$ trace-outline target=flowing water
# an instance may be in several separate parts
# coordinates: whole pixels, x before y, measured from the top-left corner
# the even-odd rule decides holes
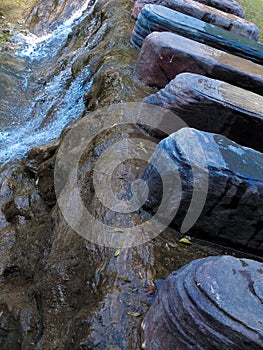
[[[59,136],[64,127],[81,116],[84,110],[83,95],[90,85],[89,72],[88,68],[83,69],[78,76],[73,77],[71,69],[71,61],[86,49],[84,40],[75,50],[70,49],[70,58],[64,56],[70,45],[73,33],[78,31],[78,27],[91,16],[94,6],[94,1],[87,0],[72,15],[55,29],[41,36],[30,33],[26,35],[20,33],[14,36],[13,41],[16,49],[13,53],[2,51],[0,61],[0,87],[1,108],[0,117],[0,164],[2,165],[14,158],[21,157],[32,147],[50,142]]]
[[[30,29],[38,35],[29,32],[16,34],[11,39],[12,44],[15,49],[11,50],[0,49],[0,98],[1,102],[0,117],[0,166],[15,158],[21,158],[34,146],[45,144],[57,138],[65,126],[81,117],[84,111],[83,95],[90,88],[92,81],[88,66],[80,71],[76,77],[72,72],[72,63],[79,56],[87,52],[89,45],[89,36],[98,29],[93,12],[96,0],[80,0],[76,2],[68,2],[64,1],[64,5],[73,9],[68,16],[62,16],[58,13],[51,24],[47,22],[50,10],[55,3],[47,0],[42,7],[47,18],[42,27],[38,24]],[[262,8],[258,0],[242,0],[248,19],[252,20],[259,13]],[[36,5],[32,13],[39,11]]]

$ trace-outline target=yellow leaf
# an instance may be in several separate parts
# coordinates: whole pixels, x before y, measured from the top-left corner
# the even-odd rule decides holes
[[[192,243],[188,238],[184,237],[178,241],[181,243],[188,244],[192,244]]]
[[[120,249],[117,249],[114,254],[114,257],[118,257],[120,253]]]
[[[137,312],[127,312],[127,314],[134,317],[138,317],[141,316],[141,313]]]
[[[130,283],[131,283],[131,280],[127,279],[129,278],[124,277],[120,277],[119,279],[125,282]]]

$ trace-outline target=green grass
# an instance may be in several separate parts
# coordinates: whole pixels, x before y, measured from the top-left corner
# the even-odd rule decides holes
[[[260,41],[263,41],[263,0],[238,0],[245,12],[245,18],[250,21],[256,24],[258,27],[260,31]]]
[[[8,40],[12,35],[9,33],[5,33],[7,34],[0,34],[0,41],[4,41],[4,42]]]

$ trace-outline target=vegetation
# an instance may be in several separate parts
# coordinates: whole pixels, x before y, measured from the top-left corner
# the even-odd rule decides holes
[[[263,41],[263,0],[238,0],[239,2],[242,6],[245,11],[245,18],[250,21],[256,24],[258,27],[260,31],[260,41]]]

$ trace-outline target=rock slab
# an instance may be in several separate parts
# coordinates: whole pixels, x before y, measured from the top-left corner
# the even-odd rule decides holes
[[[259,40],[259,30],[255,24],[251,23],[240,17],[222,11],[195,1],[193,0],[137,0],[135,3],[132,14],[133,18],[137,19],[139,14],[144,6],[144,5],[148,4],[152,4],[161,5],[177,11],[182,13],[196,18],[205,22],[210,23],[222,28],[231,32],[248,38],[254,40]]]
[[[143,322],[145,345],[145,349],[154,350],[187,350],[192,349],[221,350],[244,350],[242,349],[258,350],[263,348],[263,297],[262,293],[263,285],[263,264],[253,260],[236,258],[228,256],[216,256],[193,261],[180,269],[170,274],[164,283],[158,296],[147,313]]]
[[[216,8],[225,12],[233,14],[240,17],[244,18],[244,11],[238,1],[232,0],[194,0],[196,1],[203,4]]]
[[[142,10],[139,16],[133,31],[131,41],[134,46],[138,48],[142,46],[143,41],[147,35],[154,31],[169,31],[227,52],[253,61],[260,64],[263,64],[263,44],[243,37],[216,26],[212,24],[206,23],[198,19],[170,9],[160,5],[145,5]]]
[[[171,226],[198,238],[209,240],[261,253],[263,252],[263,154],[254,150],[241,146],[221,135],[204,132],[189,128],[182,128],[160,142],[149,161],[142,178],[148,186],[148,196],[143,208],[149,212],[162,222],[174,211],[173,217],[170,221]],[[153,164],[158,164],[158,169],[162,169],[162,173],[158,172]],[[162,212],[159,208],[165,208]]]
[[[250,61],[238,57],[183,37],[173,33],[165,32],[154,32],[148,36],[145,40],[136,63],[135,72],[136,76],[146,84],[156,86],[161,88],[168,84],[176,75],[185,72],[195,73],[228,82],[239,87],[250,90],[258,94],[263,95],[263,67]]]
[[[182,119],[188,126],[205,131],[221,134],[242,145],[253,148],[263,153],[263,97],[246,90],[237,87],[224,82],[195,74],[189,73],[181,73],[174,79],[163,89],[145,98],[143,102],[160,106],[169,109]]]

